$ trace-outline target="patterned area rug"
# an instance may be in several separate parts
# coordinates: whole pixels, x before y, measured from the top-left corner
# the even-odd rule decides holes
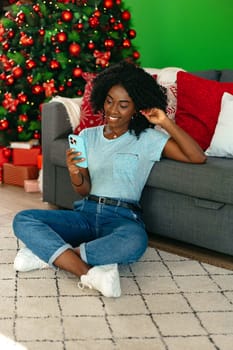
[[[0,349],[33,350],[123,350],[232,350],[233,338],[233,270],[218,267],[163,250],[161,246],[156,248],[150,246],[141,260],[137,263],[119,267],[121,277],[122,295],[119,299],[104,298],[96,291],[87,289],[81,290],[77,287],[78,279],[67,273],[50,269],[24,273],[16,273],[13,269],[13,261],[20,244],[13,235],[11,225],[14,212],[1,201],[3,197],[0,193],[0,225],[1,229],[0,242]],[[23,200],[27,206],[28,193],[17,203],[20,208]]]

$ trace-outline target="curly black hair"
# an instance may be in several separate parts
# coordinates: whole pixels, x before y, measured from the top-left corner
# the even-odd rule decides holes
[[[139,137],[140,133],[147,128],[154,127],[140,112],[140,110],[151,108],[159,108],[166,112],[167,98],[165,91],[156,81],[152,76],[143,69],[130,62],[124,60],[105,69],[94,78],[93,83],[93,87],[90,99],[91,104],[94,112],[103,112],[104,103],[109,90],[116,85],[121,85],[127,92],[133,101],[135,106],[136,112],[129,125],[129,131]]]

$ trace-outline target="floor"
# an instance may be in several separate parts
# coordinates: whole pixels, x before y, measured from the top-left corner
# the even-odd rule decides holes
[[[27,193],[19,187],[0,185],[0,225],[1,229],[0,244],[0,349],[41,350],[99,350],[132,350],[232,350],[233,338],[233,271],[217,267],[172,254],[150,247],[139,263],[120,267],[122,295],[119,299],[104,298],[97,291],[77,288],[77,278],[65,272],[48,269],[26,273],[18,273],[13,270],[13,262],[16,252],[22,244],[16,240],[13,234],[11,224],[14,214],[22,209],[34,207],[52,209],[47,204],[42,202],[40,193]]]

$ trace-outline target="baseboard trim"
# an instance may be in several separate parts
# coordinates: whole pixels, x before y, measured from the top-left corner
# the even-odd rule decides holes
[[[173,239],[162,237],[163,236],[149,234],[149,246],[171,253],[188,258],[196,260],[201,262],[210,264],[219,267],[231,270],[233,270],[233,256],[216,252],[211,250],[199,247],[179,241]]]

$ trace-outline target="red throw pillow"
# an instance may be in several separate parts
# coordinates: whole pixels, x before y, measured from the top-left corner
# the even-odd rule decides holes
[[[103,120],[102,113],[93,114],[95,113],[93,113],[90,101],[90,97],[92,89],[93,84],[92,81],[96,74],[94,73],[85,72],[82,76],[86,81],[86,83],[81,105],[80,110],[80,122],[78,126],[76,128],[74,132],[76,134],[80,133],[80,131],[86,128],[101,125],[103,124]]]
[[[221,101],[223,93],[226,92],[233,94],[233,83],[222,83],[215,81],[202,78],[186,72],[181,71],[177,73],[177,109],[175,119],[177,124],[182,128],[197,141],[204,151],[207,149],[211,142],[212,137],[214,133],[218,118],[221,106]]]

